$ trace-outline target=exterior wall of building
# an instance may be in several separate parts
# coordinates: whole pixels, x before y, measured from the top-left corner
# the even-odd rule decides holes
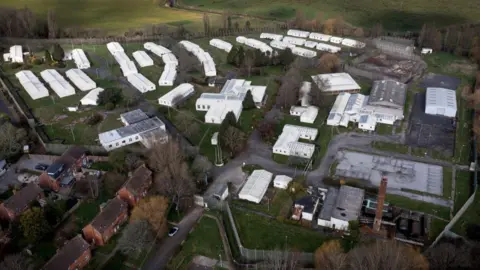
[[[135,134],[130,136],[122,138],[121,139],[110,142],[107,144],[102,144],[103,147],[108,151],[110,151],[128,145],[138,142],[142,140],[141,136],[139,134]]]
[[[312,221],[313,217],[313,214],[311,213],[302,212],[302,219],[310,221]]]
[[[331,220],[331,226],[338,230],[348,230],[349,225],[347,221],[337,219],[332,217]]]
[[[374,131],[375,129],[375,125],[371,125],[370,123],[360,123],[359,122],[358,127],[363,130]]]
[[[118,232],[120,226],[127,220],[128,216],[127,210],[125,208],[125,211],[120,214],[118,218],[115,221],[110,227],[106,229],[103,235],[99,232],[90,224],[83,228],[83,233],[84,237],[88,242],[93,243],[98,246],[102,246],[106,244],[111,237],[116,233]]]
[[[317,223],[319,227],[320,226],[325,227],[332,228],[332,224],[330,220],[328,220],[318,219]]]
[[[337,95],[341,93],[359,93],[360,91],[360,89],[351,89],[349,90],[332,91],[326,91],[322,92],[323,94],[332,95]]]
[[[86,266],[89,262],[92,256],[91,255],[91,250],[89,249],[87,249],[77,260],[69,266],[68,270],[72,270],[81,269]]]

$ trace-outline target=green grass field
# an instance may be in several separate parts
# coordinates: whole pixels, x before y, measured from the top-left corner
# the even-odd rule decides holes
[[[181,0],[180,2],[186,5],[207,9],[228,10],[261,16],[272,17],[280,19],[288,19],[294,17],[298,9],[302,10],[307,18],[314,18],[318,13],[327,18],[341,16],[347,21],[355,25],[368,27],[380,22],[388,29],[396,30],[419,29],[424,22],[435,22],[437,26],[473,22],[478,22],[480,17],[480,9],[478,9],[478,0],[458,0],[454,2],[441,0],[342,0],[324,0],[320,1],[308,0],[298,0],[294,1],[288,0],[271,1],[265,0],[250,1],[226,0]]]

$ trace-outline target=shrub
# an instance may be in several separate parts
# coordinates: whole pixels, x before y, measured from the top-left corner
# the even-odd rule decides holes
[[[99,123],[103,120],[103,116],[101,114],[97,113],[96,113],[92,115],[86,120],[86,122],[87,124],[93,126]]]
[[[40,65],[44,62],[40,59],[37,58],[33,60],[32,63],[34,65]]]
[[[60,62],[55,63],[55,65],[54,66],[58,68],[65,68],[66,66],[66,64],[62,61]]]
[[[110,102],[105,104],[105,109],[108,110],[113,110],[115,108],[115,104],[114,104]]]
[[[23,65],[21,63],[13,62],[15,63],[11,63],[10,66],[11,69],[17,69],[21,67]]]
[[[52,51],[53,51],[51,55],[53,59],[54,60],[59,62],[62,61],[65,55],[63,48],[58,44],[54,44]]]

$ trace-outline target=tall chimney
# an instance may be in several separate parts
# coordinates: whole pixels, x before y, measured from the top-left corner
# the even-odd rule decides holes
[[[379,231],[380,229],[382,220],[384,203],[386,193],[387,181],[387,177],[383,176],[380,184],[378,197],[377,201],[377,205],[376,214],[373,225],[373,230],[375,231]]]

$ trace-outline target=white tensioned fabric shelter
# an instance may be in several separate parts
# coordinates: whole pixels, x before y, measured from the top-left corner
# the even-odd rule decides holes
[[[345,122],[342,122],[342,118],[344,117],[344,112],[351,95],[350,93],[340,93],[336,98],[336,99],[328,116],[326,124],[330,126],[337,126],[341,125],[344,126]],[[347,126],[348,124],[348,119],[346,122]]]
[[[107,48],[112,55],[114,55],[118,53],[119,52],[124,52],[124,50],[122,46],[117,42],[111,42],[106,44]]]
[[[357,48],[364,48],[366,44],[362,42],[355,40],[346,38],[342,40],[342,45]]]
[[[299,38],[293,37],[285,36],[282,41],[284,42],[298,46],[303,46],[305,44],[306,40],[306,39]]]
[[[324,51],[332,53],[336,53],[340,51],[341,51],[341,47],[339,47],[323,43],[319,43],[316,45],[316,49],[322,51]]]
[[[339,44],[341,44],[343,40],[343,38],[339,37],[332,36],[329,41],[332,43]]]
[[[138,90],[142,93],[144,93],[150,91],[154,91],[156,88],[155,84],[153,83],[141,74],[139,73],[135,73],[128,76],[127,75],[127,80]]]
[[[319,42],[307,40],[304,45],[305,47],[310,48],[316,48],[316,47],[318,43]]]
[[[173,64],[168,64],[164,66],[164,69],[159,79],[158,84],[161,86],[173,86],[176,76],[177,71],[176,70],[177,66]]]
[[[120,65],[120,67],[124,76],[127,77],[131,75],[139,73],[136,67],[134,62],[130,60],[127,61],[123,61],[119,63]]]
[[[315,75],[311,76],[313,81],[318,85],[322,87],[322,91],[326,93],[331,93],[335,94],[335,93],[351,91],[355,92],[360,90],[361,88],[351,76],[347,73],[331,73],[327,74],[323,74]]]
[[[315,121],[318,114],[318,108],[315,106],[310,106],[308,107],[307,107],[306,111],[301,114],[300,117],[300,122],[304,123],[308,123],[313,124]]]
[[[284,175],[277,175],[274,179],[274,187],[282,189],[287,189],[287,188],[289,184],[293,179],[291,177]]]
[[[227,52],[230,52],[232,48],[232,44],[223,40],[217,39],[211,39],[209,42],[210,45],[219,49],[223,50]]]
[[[256,203],[260,203],[268,188],[273,177],[273,174],[265,170],[254,170],[247,180],[241,191],[238,193],[239,198],[245,200],[250,201]]]
[[[73,49],[71,52],[72,57],[78,69],[85,69],[90,68],[90,63],[83,49]]]
[[[248,38],[245,42],[244,44],[251,47],[259,50],[264,53],[273,51],[273,49],[265,43],[256,39]]]
[[[85,105],[84,106],[88,105],[97,106],[98,104],[98,96],[100,92],[104,91],[104,89],[102,88],[95,88],[87,93],[80,101],[81,105]]]
[[[296,55],[308,58],[312,58],[317,56],[317,53],[318,52],[307,49],[299,47],[296,47],[292,49],[292,53]]]
[[[175,106],[177,103],[182,101],[191,96],[194,92],[194,87],[192,84],[186,83],[182,83],[158,99],[159,104],[162,105],[169,107]]]
[[[277,49],[283,50],[287,48],[289,48],[291,49],[295,47],[295,45],[281,41],[276,40],[272,40],[270,43],[270,46]]]
[[[328,42],[332,36],[331,35],[327,35],[325,34],[312,32],[311,34],[310,32],[309,39],[311,39],[321,41]]]
[[[214,60],[209,60],[203,63],[204,73],[206,77],[215,77],[217,74],[215,64],[213,61]]]
[[[166,66],[166,64],[171,64],[178,65],[178,61],[176,57],[175,57],[173,53],[168,53],[170,54],[163,54],[162,56],[162,60]]]
[[[172,52],[168,49],[160,45],[156,44],[152,42],[147,42],[143,44],[145,49],[150,51],[156,55],[160,57],[164,54],[167,54]]]
[[[23,55],[22,46],[20,45],[15,45],[11,47],[10,46],[9,56],[12,62],[17,63],[23,63]]]
[[[283,39],[283,35],[270,33],[261,33],[260,36],[261,39],[265,39],[281,41]]]
[[[197,55],[200,53],[204,53],[204,50],[198,45],[190,41],[184,40],[180,41],[179,44],[183,46],[187,51],[191,52],[198,57]]]
[[[287,35],[291,36],[304,38],[308,38],[310,34],[310,32],[299,30],[291,29],[287,31]]]
[[[75,90],[73,86],[64,79],[62,75],[59,74],[56,70],[52,69],[43,70],[40,74],[44,81],[46,81],[59,97],[61,98],[73,95],[75,94]]]
[[[312,141],[317,137],[318,129],[306,127],[287,124],[284,127],[282,132],[275,143],[273,147],[273,153],[282,155],[291,156],[296,156],[306,158],[311,158],[315,150],[315,145],[313,144],[301,142],[298,141],[300,138]]]
[[[154,62],[152,58],[144,51],[136,51],[132,53],[132,55],[133,57],[139,65],[140,67],[144,67],[153,66],[154,64]]]
[[[49,93],[47,89],[44,85],[44,84],[40,82],[39,78],[35,76],[33,72],[29,70],[24,70],[16,73],[15,75],[18,79],[23,88],[24,88],[33,100],[49,96]]]
[[[247,39],[247,38],[243,36],[240,36],[236,37],[236,42],[242,44],[244,44]]]
[[[88,91],[93,89],[96,88],[96,83],[86,74],[80,69],[71,69],[67,71],[66,71],[65,75],[76,87],[82,91]]]
[[[456,116],[457,109],[456,94],[455,90],[453,90],[442,88],[437,88],[429,87],[426,91],[426,96],[425,113],[432,115],[440,115],[448,117],[452,117],[452,118]]]

